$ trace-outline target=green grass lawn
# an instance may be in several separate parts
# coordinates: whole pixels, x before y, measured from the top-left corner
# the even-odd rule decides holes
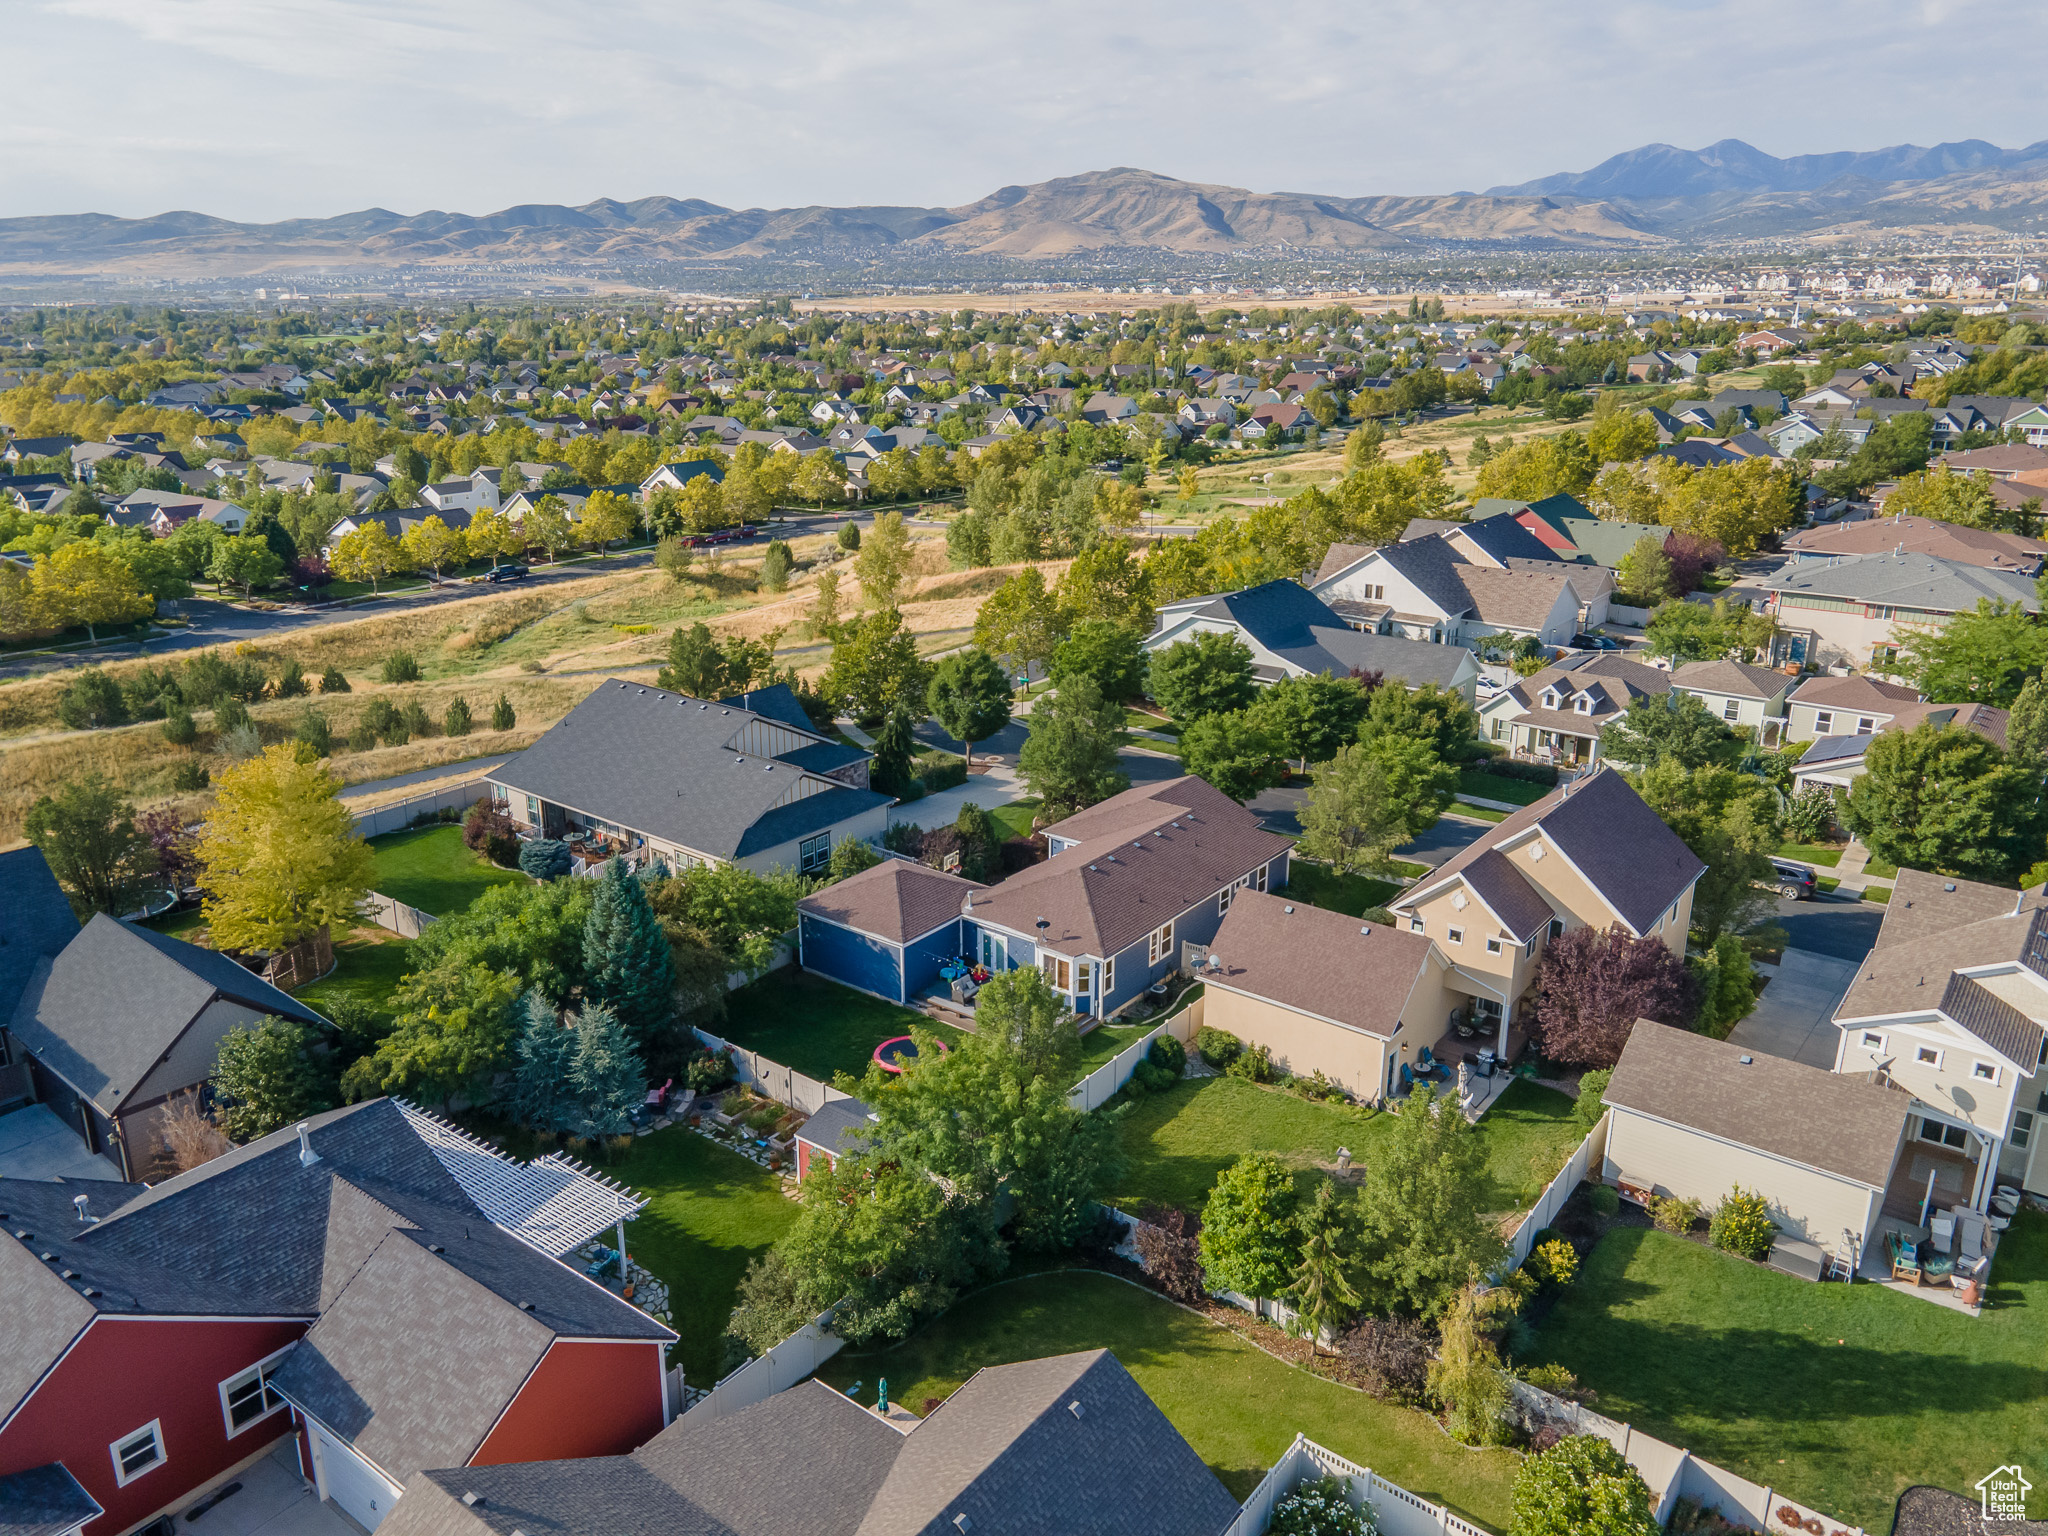
[[[1779,857],[1812,865],[1831,867],[1837,866],[1844,850],[1841,845],[1806,845],[1789,843],[1780,846],[1776,851]]]
[[[1447,813],[1457,817],[1496,823],[1506,820],[1511,813],[1494,808],[1475,805],[1460,801],[1449,807]]]
[[[206,919],[201,908],[178,909],[149,920],[142,925],[152,930],[169,935],[183,937],[195,930],[206,926]]]
[[[1476,769],[1461,769],[1458,775],[1458,792],[1519,805],[1533,804],[1551,791],[1547,788],[1530,782],[1487,773]]]
[[[1034,797],[1025,797],[990,809],[990,814],[1001,830],[1005,838],[1031,836],[1033,819],[1042,806],[1042,801]]]
[[[381,928],[363,927],[335,940],[336,968],[329,975],[298,990],[296,996],[316,1011],[327,1012],[336,996],[348,995],[388,1016],[391,1011],[391,995],[409,967],[409,942]]]
[[[370,841],[375,861],[374,888],[383,894],[438,917],[463,912],[476,897],[493,886],[527,880],[521,872],[499,869],[463,845],[460,826],[448,824],[396,832]]]
[[[1071,1078],[1077,1082],[1141,1040],[1158,1021],[1148,1020],[1143,1022],[1125,1025],[1102,1024],[1081,1037],[1081,1055]]]
[[[1409,879],[1418,879],[1428,874],[1431,866],[1425,864],[1399,860],[1390,860],[1393,873]]]
[[[726,1020],[711,1030],[736,1045],[764,1054],[775,1061],[826,1083],[837,1073],[864,1074],[874,1050],[882,1041],[909,1033],[913,1025],[928,1028],[951,1046],[963,1039],[961,1032],[917,1013],[808,973],[786,968],[767,975],[730,995]]]
[[[1845,1521],[1878,1531],[1889,1528],[1896,1496],[1921,1482],[1968,1495],[1976,1480],[2001,1463],[2038,1458],[2048,1442],[2048,1217],[2022,1212],[1994,1260],[1988,1308],[1978,1319],[1874,1285],[1813,1284],[1650,1229],[1613,1229],[1594,1250],[1539,1331],[1535,1358],[1560,1362],[1600,1394],[1599,1410]],[[2028,1513],[2048,1518],[2048,1479],[2036,1478]]]
[[[1099,1273],[1072,1271],[999,1284],[971,1295],[905,1342],[885,1351],[842,1351],[819,1372],[820,1377],[843,1391],[859,1380],[869,1402],[878,1379],[887,1378],[892,1400],[921,1413],[928,1398],[946,1398],[980,1368],[1082,1350],[1109,1349],[1235,1496],[1244,1499],[1299,1432],[1421,1495],[1495,1529],[1506,1529],[1517,1458],[1507,1452],[1464,1449],[1419,1412],[1393,1407],[1275,1359],[1233,1333],[1144,1290]]]
[[[744,1157],[679,1126],[636,1139],[629,1154],[603,1171],[650,1196],[648,1207],[627,1227],[628,1251],[670,1287],[671,1319],[680,1336],[674,1355],[692,1386],[709,1387],[721,1376],[722,1338],[744,1269],[794,1222],[799,1206],[781,1193],[781,1180]]]
[[[1894,887],[1884,886],[1866,886],[1861,894],[1861,899],[1865,901],[1882,904],[1888,904]]]
[[[1866,865],[1864,873],[1871,878],[1893,879],[1899,874],[1898,866],[1872,856]]]
[[[1125,710],[1125,725],[1127,729],[1150,731],[1177,738],[1182,732],[1182,726],[1171,719],[1154,715],[1132,706],[1127,706]]]
[[[1277,892],[1310,904],[1356,917],[1370,909],[1385,906],[1401,888],[1392,883],[1349,872],[1337,873],[1329,866],[1296,857],[1289,862],[1289,882]]]
[[[1130,1166],[1109,1200],[1128,1212],[1148,1203],[1198,1210],[1221,1171],[1247,1151],[1273,1152],[1299,1171],[1297,1183],[1307,1187],[1310,1169],[1334,1163],[1338,1147],[1347,1146],[1358,1160],[1370,1159],[1373,1141],[1395,1129],[1394,1117],[1355,1106],[1306,1100],[1282,1089],[1225,1076],[1184,1081],[1163,1094],[1148,1095],[1133,1103],[1123,1119],[1121,1139]],[[1518,1079],[1475,1128],[1488,1153],[1486,1209],[1504,1212],[1530,1205],[1585,1132],[1572,1117],[1573,1100],[1555,1091]]]

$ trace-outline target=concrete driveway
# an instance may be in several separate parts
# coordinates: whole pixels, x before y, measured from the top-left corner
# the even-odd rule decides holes
[[[121,1181],[119,1169],[107,1158],[88,1152],[81,1136],[56,1116],[46,1105],[34,1104],[0,1116],[0,1177],[41,1180],[63,1178]]]
[[[1856,974],[1861,958],[1849,959],[1788,946],[1776,973],[1767,983],[1754,1012],[1735,1026],[1728,1037],[1730,1042],[1755,1052],[1795,1060],[1826,1070],[1834,1069],[1839,1033],[1831,1021],[1835,1008]]]

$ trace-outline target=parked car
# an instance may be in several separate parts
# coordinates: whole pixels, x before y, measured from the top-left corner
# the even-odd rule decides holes
[[[1779,895],[1788,900],[1808,900],[1818,893],[1817,880],[1813,871],[1806,866],[1779,859],[1772,859],[1773,882]]]
[[[484,581],[498,583],[522,580],[530,574],[529,567],[521,564],[500,564],[484,574]]]
[[[1574,635],[1570,643],[1573,648],[1598,651],[1619,651],[1623,648],[1620,642],[1603,635],[1590,635],[1582,633]]]

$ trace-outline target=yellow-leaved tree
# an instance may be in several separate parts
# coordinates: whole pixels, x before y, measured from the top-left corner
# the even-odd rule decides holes
[[[393,537],[383,524],[372,522],[353,530],[338,540],[330,557],[330,568],[345,581],[356,582],[369,581],[376,592],[383,578],[407,568],[399,540]]]
[[[451,527],[438,516],[428,516],[404,531],[400,541],[403,558],[415,569],[431,569],[438,578],[444,566],[463,562],[467,557],[466,539],[462,531]]]
[[[350,926],[370,885],[374,862],[366,843],[354,832],[353,817],[339,799],[340,780],[324,768],[307,743],[280,743],[222,773],[198,851],[203,907],[215,948],[241,950],[281,950],[326,926]]]

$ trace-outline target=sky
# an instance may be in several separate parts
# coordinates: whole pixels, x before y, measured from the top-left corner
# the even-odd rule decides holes
[[[326,216],[368,207],[485,213],[512,205],[667,195],[737,206],[970,203],[1000,188],[1124,164],[1199,182],[1345,196],[1470,191],[1591,166],[1611,154],[1659,140],[1691,148],[1733,136],[1780,155],[1979,137],[2013,147],[2048,137],[2034,84],[2048,63],[2048,29],[2014,25],[2013,7],[1984,0],[1870,0],[1853,11],[1764,0],[1331,0],[1118,0],[749,0],[718,6],[695,0],[6,0],[5,108],[0,110],[0,217],[97,212],[132,217],[182,208],[249,222]],[[1997,38],[1995,61],[1978,52],[1967,82],[1942,63],[1970,38]]]

